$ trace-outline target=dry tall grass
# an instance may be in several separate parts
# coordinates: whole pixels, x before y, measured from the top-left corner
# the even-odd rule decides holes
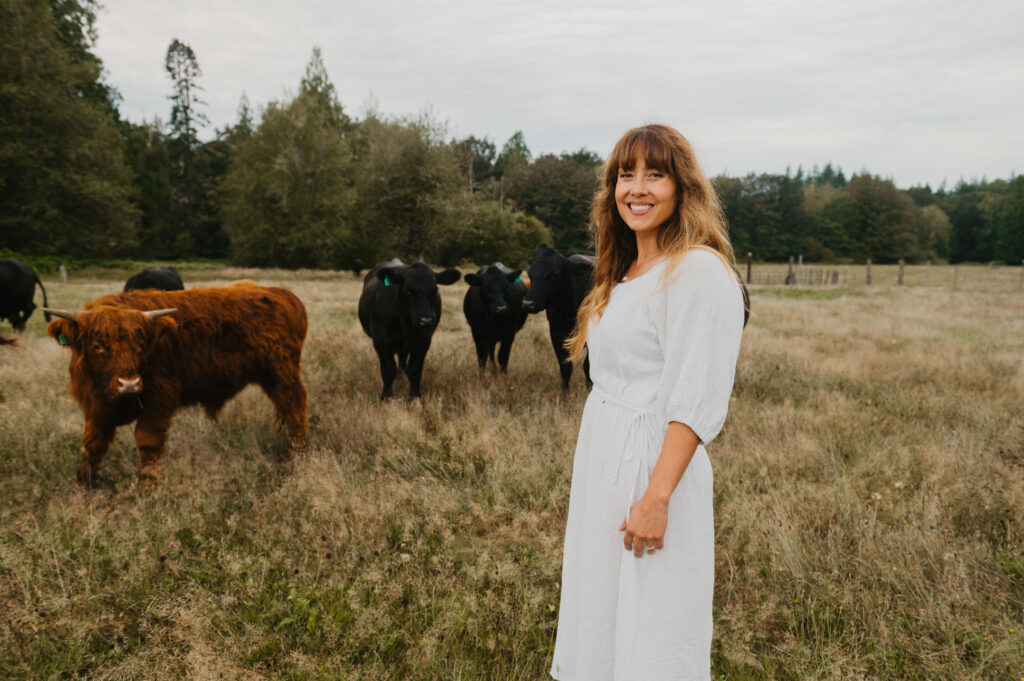
[[[81,414],[66,392],[67,352],[45,336],[37,315],[17,348],[0,348],[0,537],[0,677],[43,679],[545,679],[555,626],[562,537],[572,450],[585,391],[580,370],[563,395],[543,318],[532,317],[513,348],[509,376],[479,375],[461,308],[464,284],[442,289],[445,311],[425,368],[422,403],[381,403],[376,357],[355,316],[360,283],[346,273],[186,269],[189,287],[244,277],[289,287],[305,301],[311,318],[303,372],[311,402],[309,449],[285,470],[285,435],[274,430],[270,401],[253,388],[231,401],[216,424],[188,409],[173,424],[159,486],[145,493],[136,486],[137,456],[129,428],[122,429],[106,459],[100,486],[88,493],[72,484],[80,456]],[[1024,677],[1024,543],[1021,524],[1024,494],[1024,303],[1012,284],[995,290],[881,287],[827,290],[755,288],[729,421],[710,451],[716,472],[717,552],[714,661],[715,679],[1013,679]],[[51,304],[70,308],[118,288],[126,272],[97,272],[67,285],[46,281]]]

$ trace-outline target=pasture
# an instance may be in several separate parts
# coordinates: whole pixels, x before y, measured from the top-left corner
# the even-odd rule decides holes
[[[289,288],[305,302],[311,319],[302,366],[311,407],[308,445],[287,468],[285,434],[274,429],[272,404],[255,388],[247,389],[212,423],[197,408],[181,411],[172,426],[158,486],[146,491],[137,486],[138,457],[129,428],[121,428],[91,493],[73,485],[81,454],[82,413],[66,392],[68,353],[46,335],[38,311],[17,346],[0,350],[0,595],[0,679],[446,679],[529,680],[546,678],[556,624],[562,537],[576,429],[586,392],[578,366],[567,394],[561,391],[543,314],[531,316],[513,348],[507,377],[479,374],[461,304],[466,284],[441,287],[444,312],[424,369],[422,403],[381,402],[377,359],[355,316],[361,281],[346,272],[179,268],[188,288],[244,278]],[[1024,295],[1018,289],[1019,267],[972,286],[895,286],[876,271],[876,286],[754,287],[729,419],[710,451],[716,478],[715,679],[1021,679],[1024,673]],[[120,288],[128,271],[73,272],[70,283],[45,278],[51,307],[70,308]]]

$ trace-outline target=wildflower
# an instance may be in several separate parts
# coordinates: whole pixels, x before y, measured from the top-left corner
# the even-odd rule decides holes
[[[176,546],[175,542],[173,541],[169,541],[168,546],[170,548],[175,548]]]
[[[411,559],[411,555],[407,553],[402,553],[401,555],[400,553],[400,558],[401,562],[406,563],[408,563]]]
[[[878,492],[874,492],[870,495],[872,499],[877,501],[882,499],[882,495]]]
[[[904,483],[901,481],[896,481],[893,486],[897,489],[901,489],[904,487]]]

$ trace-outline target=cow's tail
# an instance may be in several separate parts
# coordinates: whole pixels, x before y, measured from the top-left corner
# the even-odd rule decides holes
[[[35,276],[35,281],[39,286],[43,294],[44,300],[44,307],[49,307],[48,304],[46,292],[44,287],[40,279],[36,273]],[[49,323],[52,318],[50,313],[44,310],[44,316],[47,323]]]

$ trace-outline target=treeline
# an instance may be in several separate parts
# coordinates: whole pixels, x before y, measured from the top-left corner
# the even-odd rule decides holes
[[[527,263],[536,244],[544,240],[564,251],[587,251],[590,204],[599,182],[601,159],[590,150],[534,157],[520,132],[499,147],[488,138],[449,138],[444,127],[428,115],[401,119],[372,110],[356,120],[343,108],[316,47],[293,98],[268,103],[256,113],[243,93],[236,121],[202,142],[198,133],[206,126],[199,59],[187,44],[174,39],[166,53],[170,108],[168,121],[130,122],[119,117],[119,93],[102,79],[102,65],[94,53],[96,0],[6,0],[0,14],[0,250],[37,257],[67,255],[80,258],[229,259],[238,265],[337,268],[393,257],[423,257],[441,265],[502,260],[513,266]],[[958,184],[954,189],[919,187],[901,191],[890,181],[864,173],[849,178],[829,164],[819,171],[716,178],[737,251],[771,261],[802,253],[806,260],[844,261],[999,260],[1016,263],[1024,257],[1024,178]]]
[[[753,252],[757,258],[772,262],[802,253],[805,259],[829,262],[882,262],[964,261],[1021,263],[1024,258],[1024,175],[1007,180],[960,182],[951,190],[919,186],[901,191],[891,181],[864,172],[847,179],[842,170],[828,165],[805,174],[802,168],[795,173],[750,175],[743,178],[718,177],[715,181],[729,221],[730,231],[737,253]]]

